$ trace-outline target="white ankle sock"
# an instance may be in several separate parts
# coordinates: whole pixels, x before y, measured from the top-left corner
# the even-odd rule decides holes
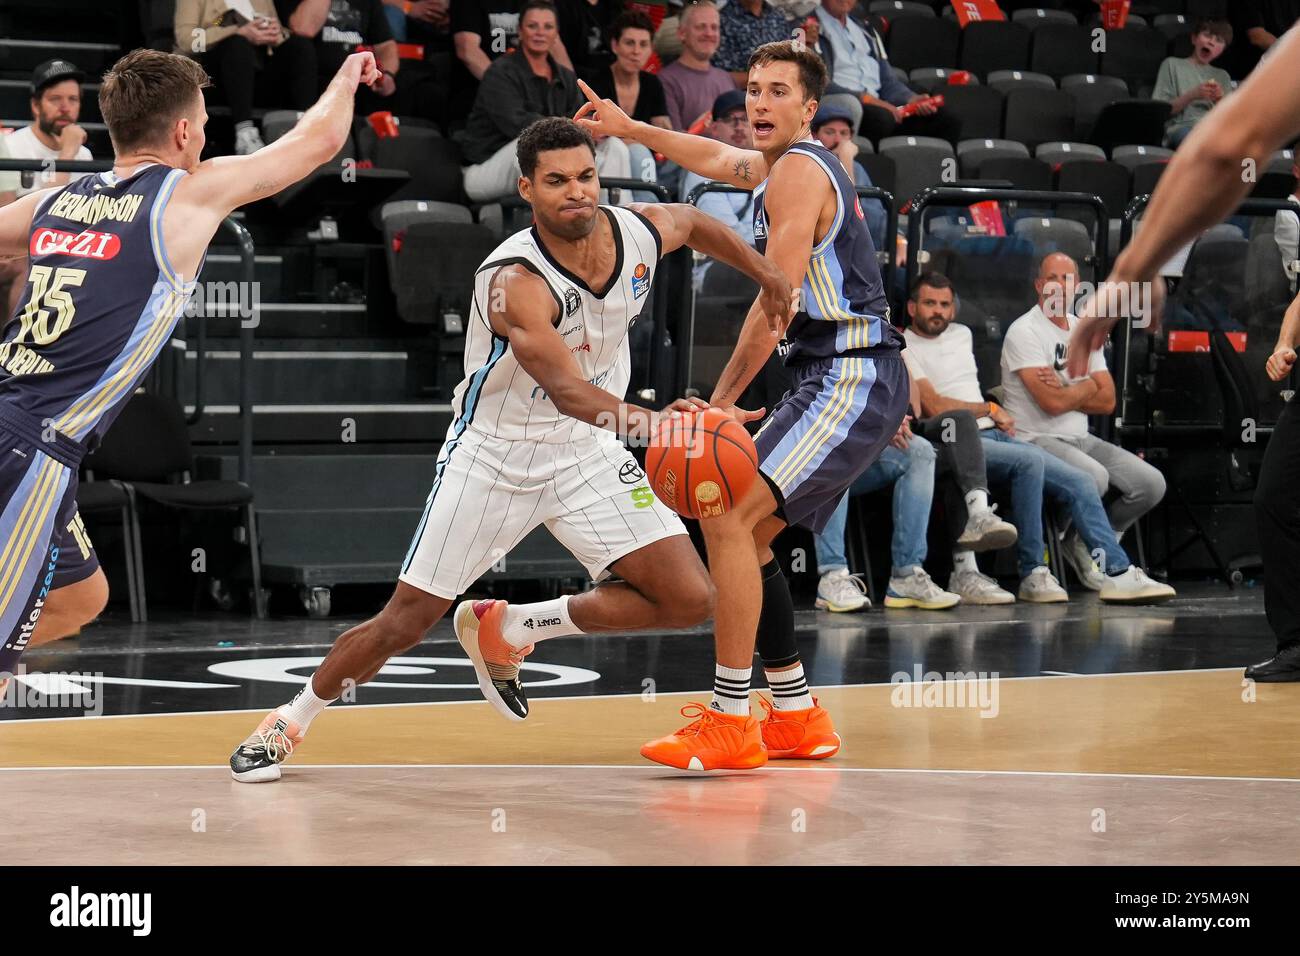
[[[969,550],[962,551],[954,551],[953,556],[954,572],[970,572],[977,573],[979,571],[974,552]]]
[[[773,706],[777,710],[802,710],[812,708],[814,704],[804,673],[802,663],[798,663],[794,667],[781,670],[765,670],[765,677],[772,695]]]
[[[570,594],[554,600],[522,605],[507,605],[503,623],[503,637],[516,650],[548,639],[584,633],[571,620],[568,609]]]
[[[297,724],[301,731],[305,733],[313,719],[321,713],[334,699],[325,700],[317,696],[313,689],[311,678],[290,703],[279,708],[279,712]]]
[[[726,714],[746,716],[750,713],[749,702],[749,692],[752,672],[752,668],[735,669],[716,664],[715,669],[715,680],[714,693],[710,705],[712,709]]]
[[[989,510],[989,505],[987,492],[981,489],[977,489],[966,493],[964,500],[968,510],[968,514],[973,515]]]

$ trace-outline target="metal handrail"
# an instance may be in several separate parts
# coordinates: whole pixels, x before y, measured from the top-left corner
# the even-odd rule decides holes
[[[877,251],[886,253],[886,259],[882,273],[882,282],[887,298],[891,290],[896,255],[898,214],[894,196],[890,191],[874,187],[854,187],[859,199],[875,199],[881,201],[886,210],[885,248]],[[678,354],[678,391],[688,386],[691,380],[692,362],[692,350],[689,345],[694,342],[695,324],[695,289],[688,271],[683,287],[683,311],[681,340],[684,344]],[[685,199],[686,203],[694,206],[702,196],[710,192],[743,193],[752,191],[726,183],[713,181],[700,183],[689,192]]]

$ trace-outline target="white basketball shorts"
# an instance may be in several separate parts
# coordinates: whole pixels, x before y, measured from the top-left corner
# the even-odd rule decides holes
[[[398,579],[444,599],[455,599],[510,552],[529,532],[542,523],[597,581],[606,576],[614,561],[658,540],[688,533],[678,516],[658,500],[632,454],[611,434],[564,444],[500,439],[469,429],[448,440],[438,458],[431,493]]]

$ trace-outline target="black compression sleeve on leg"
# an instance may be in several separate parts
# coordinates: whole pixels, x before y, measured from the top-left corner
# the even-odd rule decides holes
[[[794,612],[788,582],[776,557],[761,569],[762,583],[762,605],[757,632],[756,647],[766,669],[780,669],[789,667],[799,662],[794,629]]]

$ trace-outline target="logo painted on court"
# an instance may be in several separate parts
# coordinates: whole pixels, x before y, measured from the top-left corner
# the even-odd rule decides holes
[[[209,665],[208,671],[219,676],[241,680],[296,684],[301,685],[309,672],[318,667],[325,659],[320,656],[280,657],[230,661]],[[520,665],[522,682],[528,687],[552,687],[588,683],[601,679],[598,672],[578,667],[527,661]],[[378,672],[377,677],[423,676],[437,674],[441,668],[461,669],[474,666],[467,658],[413,657],[393,657]],[[426,683],[373,680],[362,686],[370,688],[396,688],[426,690],[468,690],[478,688],[471,670],[466,681]],[[526,680],[521,672],[531,671],[547,678]]]
[[[645,263],[639,263],[635,268],[632,279],[632,287],[634,299],[638,299],[647,292],[649,287],[648,268]]]

